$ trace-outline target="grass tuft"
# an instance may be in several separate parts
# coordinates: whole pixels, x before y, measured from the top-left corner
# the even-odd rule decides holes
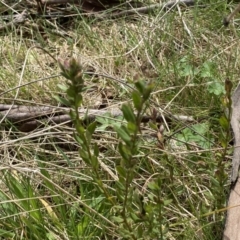
[[[44,128],[38,128],[28,133],[21,132],[15,125],[5,121],[0,126],[1,143],[0,147],[1,161],[0,176],[0,238],[5,239],[205,239],[221,239],[229,184],[228,177],[231,165],[231,153],[230,115],[225,114],[226,108],[230,109],[226,99],[230,99],[226,79],[230,79],[235,87],[238,82],[240,66],[238,37],[239,20],[235,19],[228,28],[222,26],[223,16],[227,15],[233,5],[222,1],[205,0],[204,8],[196,6],[191,8],[178,7],[168,12],[157,9],[151,14],[138,14],[128,18],[95,20],[79,14],[63,25],[56,23],[66,35],[62,36],[53,33],[53,26],[45,19],[39,19],[39,29],[35,28],[33,19],[27,24],[9,30],[0,36],[0,61],[1,65],[0,98],[2,104],[41,105],[60,107],[66,102],[58,103],[63,97],[73,109],[71,116],[74,124],[58,124],[52,125],[50,121],[44,121]],[[107,109],[121,109],[124,117],[115,118],[111,115],[97,116],[94,123],[87,125],[76,117],[77,102],[84,108]],[[71,77],[68,81],[59,73],[66,70],[66,62],[74,57],[84,73],[75,83]],[[154,117],[154,112],[165,115],[164,133],[156,122],[140,124],[141,118],[145,113]],[[192,116],[194,121],[190,123],[175,118],[172,114]],[[72,86],[71,91],[66,92],[62,89]],[[61,71],[56,60],[62,63]],[[170,116],[171,122],[165,120]]]

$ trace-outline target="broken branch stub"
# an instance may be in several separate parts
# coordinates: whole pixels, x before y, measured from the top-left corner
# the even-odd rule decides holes
[[[223,240],[236,240],[240,239],[240,230],[239,232],[240,226],[240,181],[239,176],[240,154],[240,83],[236,89],[232,97],[232,110],[231,125],[233,130],[234,138],[234,150],[232,162],[231,183],[231,188],[227,208],[227,215],[224,232]]]

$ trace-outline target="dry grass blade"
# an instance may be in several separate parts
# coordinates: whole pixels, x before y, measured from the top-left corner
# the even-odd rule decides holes
[[[145,240],[164,238],[171,239],[220,239],[223,228],[226,191],[229,187],[228,175],[231,171],[231,147],[229,138],[224,138],[225,129],[219,122],[223,113],[225,96],[224,81],[227,77],[237,84],[240,68],[238,21],[234,21],[230,29],[222,27],[222,16],[226,16],[227,2],[204,0],[204,8],[197,6],[189,8],[193,1],[141,1],[106,1],[104,6],[98,1],[85,1],[82,5],[73,1],[37,1],[22,0],[18,1],[1,1],[1,26],[11,23],[0,35],[0,103],[0,154],[2,165],[0,169],[0,193],[1,237],[5,239],[20,239],[20,235],[30,239],[60,239],[95,238],[110,239],[117,238],[140,239],[141,231]],[[81,140],[76,137],[76,131],[68,114],[70,109],[58,102],[54,96],[65,99],[68,82],[61,75],[57,59],[66,60],[72,57],[79,60],[84,72],[84,84],[83,101],[79,113],[81,117],[90,117],[82,129],[95,132],[86,137],[90,144],[88,153],[97,156],[98,175],[104,188],[98,189],[99,183],[93,175],[94,169],[83,160]],[[120,170],[125,162],[119,151],[121,140],[115,128],[136,129],[123,118],[121,108],[123,104],[133,107],[133,93],[139,80],[154,87],[140,123],[141,133],[136,134],[137,147],[131,152],[136,153],[132,158],[135,167],[130,167],[134,172],[129,189],[129,201],[123,200],[122,191],[126,188],[122,182],[125,172]],[[13,15],[21,13],[28,10],[27,20],[22,24],[12,25]],[[123,227],[121,210],[125,203],[129,208],[125,219],[131,219],[127,228]],[[131,228],[136,236],[128,235]],[[110,193],[106,198],[102,189]],[[111,206],[110,201],[117,202],[116,206]],[[113,19],[114,14],[120,14],[117,19]],[[92,125],[92,120],[96,121],[96,126]],[[19,128],[22,123],[26,128]],[[127,17],[133,13],[135,17]]]

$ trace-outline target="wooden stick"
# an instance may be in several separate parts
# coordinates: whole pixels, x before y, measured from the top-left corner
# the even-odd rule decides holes
[[[40,125],[44,124],[44,122],[52,123],[57,124],[71,121],[69,114],[70,108],[60,108],[48,106],[32,106],[8,105],[0,104],[0,121],[4,118],[13,123],[20,125],[19,130],[26,132],[31,131]],[[114,118],[122,116],[121,110],[117,108],[112,108],[100,110],[96,109],[83,109],[79,108],[79,114],[80,118],[84,118],[88,121],[93,121],[98,116],[102,116],[109,113],[111,117]],[[175,120],[186,122],[192,122],[194,121],[193,117],[189,116],[177,115],[167,116],[163,116],[159,114],[156,118],[156,122],[163,122],[163,118],[169,123]],[[151,120],[153,116],[144,115],[142,118],[142,122],[147,122]]]

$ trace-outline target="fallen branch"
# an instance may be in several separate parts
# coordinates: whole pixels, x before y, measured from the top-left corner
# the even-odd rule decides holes
[[[8,105],[0,104],[0,122],[4,118],[9,121],[18,125],[19,125],[19,130],[24,132],[28,132],[33,130],[47,122],[48,123],[57,124],[71,121],[69,114],[70,108],[62,108],[43,106],[30,106]],[[116,118],[123,115],[120,109],[114,108],[109,109],[100,110],[92,109],[79,109],[79,117],[89,121],[93,121],[98,116],[102,116],[108,114],[110,114],[112,118]],[[186,122],[192,122],[194,121],[193,117],[187,116],[178,115],[166,116],[159,115],[155,118],[157,122],[163,122],[163,118],[169,123],[175,120],[180,120]],[[146,115],[142,117],[142,122],[147,122],[153,118]]]
[[[234,150],[232,162],[231,185],[230,196],[229,194],[228,204],[227,208],[228,208],[226,221],[223,240],[236,239],[240,239],[240,197],[239,198],[240,192],[240,181],[239,177],[240,157],[240,110],[239,112],[240,106],[240,83],[234,93],[232,99],[232,112],[231,125],[233,130],[234,136]]]

